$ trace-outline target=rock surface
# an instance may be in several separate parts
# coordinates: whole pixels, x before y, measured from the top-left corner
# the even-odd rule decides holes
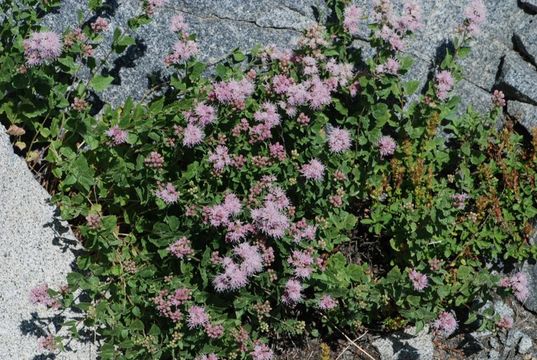
[[[507,105],[507,111],[509,115],[513,117],[530,132],[532,128],[537,127],[537,106],[517,101],[509,101]]]
[[[509,53],[505,58],[498,80],[498,84],[504,91],[509,99],[517,100],[534,104],[537,104],[537,71],[531,64],[523,60],[521,56],[515,53]]]
[[[71,269],[71,264],[74,259],[72,251],[73,238],[55,215],[55,209],[48,204],[49,195],[33,177],[24,160],[14,154],[8,137],[0,124],[0,259],[0,273],[2,277],[0,284],[0,359],[40,359],[37,343],[37,339],[45,334],[45,325],[50,314],[42,307],[32,305],[28,299],[29,291],[37,285],[47,283],[52,287],[57,287],[66,281],[65,276]],[[93,359],[90,344],[71,345],[74,350],[55,359]]]
[[[373,342],[373,346],[380,352],[381,360],[414,360],[418,359],[423,360],[433,360],[434,348],[432,340],[433,336],[429,331],[428,327],[427,327],[417,334],[415,332],[415,328],[409,328],[402,332],[398,332],[378,339]]]

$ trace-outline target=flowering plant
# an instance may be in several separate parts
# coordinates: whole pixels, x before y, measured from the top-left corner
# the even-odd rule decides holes
[[[509,322],[479,308],[493,296],[515,295],[522,301],[528,294],[523,273],[502,279],[497,270],[503,264],[514,264],[537,254],[529,242],[536,210],[535,179],[537,142],[528,148],[509,122],[497,129],[503,97],[495,92],[493,111],[480,115],[471,110],[457,116],[457,98],[450,93],[461,72],[456,61],[465,54],[485,15],[481,0],[472,1],[452,50],[433,70],[433,81],[419,90],[419,81],[406,79],[413,61],[403,53],[405,38],[421,27],[418,3],[407,1],[399,14],[387,0],[375,0],[368,24],[361,9],[343,0],[328,0],[334,21],[307,29],[294,52],[266,46],[247,55],[236,50],[225,64],[216,65],[214,78],[204,76],[205,65],[194,58],[200,50],[182,15],[174,16],[170,27],[179,40],[163,61],[175,71],[168,91],[145,104],[128,100],[116,109],[106,104],[97,115],[89,93],[102,91],[114,80],[99,74],[100,64],[91,51],[101,31],[112,31],[104,19],[61,36],[25,27],[15,40],[3,34],[1,46],[13,45],[9,54],[1,56],[2,120],[36,135],[26,150],[27,161],[34,167],[44,159],[53,177],[53,199],[75,230],[86,251],[77,261],[79,269],[68,276],[68,286],[56,293],[44,286],[32,292],[34,301],[48,307],[74,307],[86,314],[82,322],[97,334],[102,359],[179,358],[183,359],[272,358],[271,341],[279,336],[321,336],[339,331],[359,331],[367,327],[391,330],[411,323],[420,328],[430,322],[440,336],[448,336],[464,325],[484,328],[505,327]],[[369,29],[374,55],[364,61],[352,42],[362,27]],[[145,11],[131,23],[136,27],[165,5],[164,0],[147,2]],[[116,30],[113,50],[123,52],[133,39]],[[92,78],[85,82],[77,75],[81,60],[92,70]],[[50,351],[61,345],[62,339],[50,336],[41,341]],[[20,132],[14,138],[21,151],[27,146]],[[32,99],[28,107],[15,108],[19,98]]]

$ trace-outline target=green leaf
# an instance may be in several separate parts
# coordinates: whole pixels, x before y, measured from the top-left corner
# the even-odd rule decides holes
[[[106,76],[96,75],[90,82],[89,84],[92,89],[97,92],[99,92],[103,91],[110,86],[114,79],[112,76]]]

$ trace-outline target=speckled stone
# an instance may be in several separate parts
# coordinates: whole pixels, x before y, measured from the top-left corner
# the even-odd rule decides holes
[[[537,0],[519,0],[520,2],[521,7],[534,14],[536,14],[537,12]]]
[[[537,127],[537,106],[529,104],[516,101],[508,101],[507,108],[508,114],[517,119],[518,122],[526,128],[530,133],[532,128]]]
[[[508,53],[505,58],[498,82],[503,89],[509,99],[514,99],[530,103],[537,104],[537,72],[533,66],[524,60],[516,53]]]
[[[0,283],[0,359],[40,359],[37,343],[38,337],[45,334],[44,324],[52,313],[41,307],[33,306],[28,299],[30,289],[45,282],[56,288],[66,282],[65,276],[70,271],[74,256],[71,250],[76,242],[66,227],[61,224],[55,213],[55,208],[48,204],[49,195],[34,178],[23,160],[14,154],[8,137],[0,124],[0,273],[2,277]],[[71,343],[72,350],[54,359],[94,359],[90,344]]]
[[[515,31],[514,38],[515,44],[520,51],[535,65],[537,64],[537,19],[532,17],[521,23],[520,24]]]
[[[402,332],[398,332],[376,340],[372,344],[379,352],[382,360],[433,360],[434,348],[432,340],[432,335],[429,331],[428,326],[419,333],[415,335],[415,328],[409,328]]]

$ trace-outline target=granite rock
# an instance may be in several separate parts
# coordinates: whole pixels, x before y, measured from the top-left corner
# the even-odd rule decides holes
[[[521,102],[515,101],[508,101],[507,106],[507,111],[509,115],[513,117],[523,126],[530,132],[532,128],[537,127],[537,106]]]
[[[38,359],[41,353],[38,349],[37,338],[46,335],[47,328],[53,329],[52,313],[39,306],[32,305],[28,298],[29,290],[42,283],[47,283],[56,288],[66,282],[65,275],[70,272],[77,243],[72,234],[64,224],[58,219],[56,209],[48,203],[49,195],[33,177],[24,160],[14,154],[8,137],[0,124],[0,273],[2,277],[0,283],[0,359]],[[90,343],[73,343],[69,346],[74,350],[55,357],[55,359],[95,359],[95,350]],[[63,314],[69,317],[75,318],[74,314]]]
[[[519,0],[520,4],[521,7],[527,11],[533,14],[537,14],[537,0]]]
[[[379,351],[382,360],[433,360],[434,348],[432,340],[432,333],[430,332],[428,327],[427,327],[417,334],[415,332],[415,328],[409,328],[402,332],[398,332],[376,340],[371,344]]]
[[[525,308],[533,312],[537,313],[537,264],[531,264],[527,262],[522,266],[522,271],[526,273],[528,278],[528,283],[529,295],[527,299],[523,304]]]
[[[524,334],[521,338],[517,346],[517,350],[519,354],[526,354],[530,351],[533,346],[533,342],[531,338],[527,335]]]
[[[513,99],[533,104],[537,104],[537,72],[533,66],[520,57],[520,55],[514,52],[509,52],[505,57],[498,81],[498,85],[503,89],[509,99]]]
[[[514,43],[518,51],[522,53],[527,59],[535,65],[537,65],[537,19],[530,18],[520,24],[515,31],[513,37]]]

